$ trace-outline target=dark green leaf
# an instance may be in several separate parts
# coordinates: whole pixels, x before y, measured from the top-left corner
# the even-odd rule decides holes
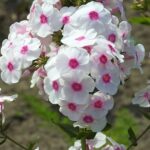
[[[129,138],[134,146],[137,146],[137,139],[135,134],[132,128],[129,128],[128,130]]]

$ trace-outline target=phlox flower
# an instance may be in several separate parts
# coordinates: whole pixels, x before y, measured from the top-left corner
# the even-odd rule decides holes
[[[77,126],[81,128],[88,128],[92,130],[94,132],[98,132],[103,130],[107,123],[107,120],[105,116],[100,118],[101,119],[97,119],[92,113],[88,112],[88,109],[87,112],[85,110],[84,112],[81,116],[79,120],[78,121],[74,123],[74,127],[78,127]]]
[[[107,145],[103,148],[101,149],[104,150],[126,150],[126,149],[125,145],[121,144],[119,144],[109,137],[107,137],[108,141],[112,144],[111,145]]]
[[[61,109],[59,109],[61,113],[69,118],[70,120],[75,121],[79,120],[79,119],[81,115],[84,111],[86,107],[86,104],[82,105],[81,104],[77,104],[74,102],[70,100],[71,101],[68,101],[60,100],[59,104],[60,108]]]
[[[88,150],[94,150],[95,147],[97,150],[97,148],[101,148],[106,142],[106,137],[103,133],[99,132],[95,135],[94,139],[86,139],[86,145]],[[77,140],[76,142],[75,140],[74,146],[72,146],[67,150],[81,150],[81,140]]]
[[[10,33],[14,33],[13,32],[17,34],[30,34],[31,30],[31,26],[30,28],[28,20],[22,20],[24,21],[16,22],[10,26]]]
[[[31,25],[33,33],[35,33],[39,36],[42,37],[46,37],[51,34],[53,34],[53,32],[60,30],[60,29],[62,25],[60,21],[60,11],[59,13],[58,9],[54,8],[53,6],[48,4],[49,3],[43,3],[41,6],[38,4],[35,5],[34,11],[32,15],[32,16],[29,21]]]
[[[31,65],[33,60],[37,59],[40,55],[41,51],[40,46],[41,45],[40,41],[36,38],[32,38],[28,36],[24,35],[20,35],[22,36],[18,36],[14,42],[14,46],[15,45],[13,52],[14,50],[14,53],[15,57],[19,57],[21,60],[22,64],[22,68],[26,68],[30,66]]]
[[[96,43],[97,37],[97,32],[92,28],[90,28],[86,26],[82,27],[81,25],[81,28],[75,28],[69,25],[68,25],[64,27],[63,34],[63,38],[61,40],[62,43],[71,47],[82,47],[90,45],[94,45]]]
[[[150,85],[147,86],[147,87],[140,91],[136,93],[134,99],[132,101],[133,104],[136,104],[140,106],[141,107],[150,107]]]
[[[110,68],[112,69],[101,71],[99,74],[99,76],[97,76],[96,81],[96,88],[101,91],[107,94],[114,95],[115,95],[118,89],[119,84],[120,86],[120,81],[119,70],[115,68]]]
[[[17,83],[21,77],[21,62],[20,58],[14,57],[12,53],[8,53],[7,56],[4,55],[0,57],[0,61],[1,77],[2,79],[5,83],[10,84]]]
[[[75,7],[62,7],[60,10],[61,17],[61,21],[63,25],[67,25],[66,24],[68,25],[71,21],[71,15],[75,12],[77,8]]]
[[[62,86],[61,86],[59,78],[51,78],[53,79],[46,77],[44,80],[44,89],[45,93],[49,96],[49,101],[53,104],[58,104],[60,100],[60,99],[62,96]]]
[[[76,100],[78,104],[84,104],[86,99],[88,102],[89,96],[89,92],[93,92],[95,85],[95,83],[93,79],[89,76],[80,71],[76,71],[78,72],[73,72],[66,74],[62,77],[63,81],[62,80],[63,84],[63,89],[64,99],[71,99]]]
[[[56,57],[56,63],[55,65],[59,73],[62,75],[65,73],[70,73],[70,72],[78,70],[79,71],[83,71],[87,73],[89,73],[90,62],[89,55],[84,49],[80,48],[65,47],[62,49],[60,48],[58,53]]]
[[[112,97],[101,92],[95,92],[97,93],[93,93],[95,94],[91,96],[90,104],[89,105],[87,109],[89,110],[87,111],[90,111],[96,118],[100,118],[107,115],[108,111],[113,108],[114,102],[113,103],[113,99]]]
[[[80,6],[78,10],[72,15],[72,24],[75,26],[79,26],[86,23],[86,24],[90,24],[88,25],[95,27],[102,24],[102,23],[106,24],[111,22],[111,15],[109,11],[103,7],[103,5],[97,2],[91,1],[93,2],[90,2],[84,5]]]

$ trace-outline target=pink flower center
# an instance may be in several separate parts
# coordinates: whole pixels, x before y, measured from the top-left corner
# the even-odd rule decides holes
[[[116,40],[116,35],[115,34],[111,34],[108,36],[108,40],[112,42],[113,44]]]
[[[74,103],[70,103],[69,102],[68,107],[71,111],[76,111],[77,107]]]
[[[11,72],[14,70],[14,66],[10,61],[7,65],[8,70]]]
[[[48,21],[47,15],[46,17],[43,13],[40,17],[40,20],[41,24],[45,24],[49,22]]]
[[[59,89],[59,85],[57,81],[55,81],[57,80],[53,81],[52,86],[55,91],[58,92]]]
[[[72,69],[76,69],[79,65],[78,61],[74,58],[72,59],[70,59],[69,64],[69,65]]]
[[[83,121],[88,124],[93,123],[94,119],[92,116],[88,115],[87,115],[83,117]]]
[[[82,85],[79,83],[74,82],[72,85],[72,89],[76,92],[80,92],[82,89]]]
[[[150,100],[150,93],[149,92],[145,92],[144,94],[144,98],[147,100]]]
[[[70,17],[69,16],[65,16],[65,18],[64,16],[62,22],[64,25],[69,23],[70,19]]]
[[[95,100],[94,107],[97,108],[102,108],[104,104],[102,100],[97,100],[96,102]]]
[[[99,58],[100,63],[105,64],[107,63],[107,57],[105,55],[101,55]]]
[[[83,48],[90,54],[91,54],[92,48],[92,46],[84,46]]]
[[[110,48],[111,52],[116,52],[113,46],[109,44],[108,47]]]
[[[91,11],[89,14],[90,19],[93,21],[95,21],[99,19],[99,14],[95,11]]]
[[[81,36],[75,39],[75,40],[79,41],[83,41],[85,38],[85,36]]]
[[[23,46],[21,49],[21,54],[23,54],[23,55],[27,53],[29,49],[28,50],[28,46]]]
[[[106,83],[110,83],[111,77],[109,74],[104,74],[102,78],[103,82]]]

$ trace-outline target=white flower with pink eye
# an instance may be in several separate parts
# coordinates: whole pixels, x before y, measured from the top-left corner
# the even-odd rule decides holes
[[[89,105],[87,109],[90,111],[91,111],[91,112],[95,117],[99,119],[100,118],[107,115],[108,111],[112,109],[114,104],[113,99],[112,97],[101,92],[96,92],[92,97],[91,95],[91,100]]]
[[[85,26],[82,28],[75,28],[69,25],[68,25],[64,27],[63,34],[63,38],[61,40],[62,43],[71,47],[82,47],[90,45],[94,45],[96,43],[97,37],[97,33],[94,29],[90,28],[88,28]]]
[[[95,149],[100,148],[106,143],[106,136],[100,132],[99,132],[95,135],[94,139],[86,139],[86,142],[87,150],[94,150],[94,148],[97,148]],[[74,146],[72,146],[67,150],[81,150],[81,145],[82,147],[81,142],[81,140],[77,140],[76,142],[75,140]]]
[[[106,54],[107,52],[110,56],[111,54],[113,58],[116,57],[118,61],[122,63],[123,61],[124,63],[124,57],[121,53],[120,55],[120,50],[117,49],[114,43],[111,42],[105,39],[101,38],[102,39],[98,39],[96,43],[96,49],[102,49],[106,51]]]
[[[126,21],[122,21],[121,23],[120,21],[119,28],[119,36],[124,40],[125,40],[130,37],[131,30],[132,28],[130,24]]]
[[[104,150],[126,150],[126,149],[125,145],[121,144],[119,144],[109,137],[107,137],[108,141],[113,145],[107,145],[103,148],[101,149]]]
[[[15,41],[17,37],[16,33],[11,33],[8,35],[8,39],[6,39],[2,42],[1,53],[3,55],[7,55],[10,51],[12,53],[14,46],[15,48],[14,41]]]
[[[91,73],[92,77],[95,77],[98,71],[100,70],[109,69],[109,68],[114,66],[114,64],[112,62],[113,59],[117,59],[111,54],[110,53],[108,47],[106,47],[103,45],[99,46],[101,45],[98,45],[94,46],[92,51],[91,54],[91,63],[92,61],[91,66]]]
[[[14,33],[18,34],[30,34],[31,28],[29,25],[29,22],[26,20],[24,20],[20,22],[17,22],[11,25],[10,28],[10,33],[16,32]]]
[[[44,80],[44,88],[45,92],[49,97],[49,101],[53,104],[59,104],[57,103],[61,100],[59,99],[62,98],[62,85],[61,87],[59,76],[57,76],[57,72],[58,71],[54,69],[49,73],[48,74],[48,78],[47,76]],[[55,75],[56,73],[56,76],[53,75]]]
[[[85,23],[90,25],[91,26],[95,28],[104,23],[105,24],[110,23],[112,19],[111,16],[110,12],[106,9],[103,6],[103,5],[97,2],[92,2],[94,1],[90,2],[85,5],[80,6],[78,10],[72,15],[72,23],[74,26],[78,26],[78,27]]]
[[[22,36],[18,36],[18,37],[14,43],[15,45],[14,49],[14,53],[15,57],[19,57],[21,60],[22,64],[22,68],[26,68],[30,66],[31,65],[33,60],[37,59],[40,55],[41,51],[40,46],[41,45],[40,41],[36,38],[32,38],[28,36],[24,35],[20,35]]]
[[[4,82],[8,84],[11,84],[19,82],[19,80],[21,77],[21,60],[18,58],[14,57],[12,53],[8,53],[7,56],[4,55],[0,57],[0,65],[1,73],[1,77]]]
[[[97,132],[102,131],[106,125],[107,124],[107,120],[106,117],[102,117],[99,119],[95,118],[95,116],[89,112],[84,112],[81,116],[79,120],[75,123],[74,122],[74,127],[80,126],[78,127],[83,128],[90,128],[92,131]]]
[[[135,94],[135,97],[132,101],[133,104],[136,104],[140,106],[141,107],[150,107],[150,85],[147,86],[147,87],[140,91]]]
[[[60,30],[60,29],[62,25],[60,21],[60,11],[59,13],[58,9],[54,8],[53,6],[46,3],[43,3],[41,6],[38,4],[35,5],[35,9],[33,14],[31,15],[33,15],[30,19],[30,21],[29,19],[32,29],[32,31],[38,35],[38,36],[42,37],[46,37],[51,34],[53,34],[53,32]]]
[[[105,143],[106,145],[106,135],[102,134],[104,133],[99,132],[95,135],[94,139],[89,140],[91,139],[87,140],[87,145],[88,143],[89,148],[91,148],[90,150],[92,150],[92,148],[94,148],[98,149],[96,148],[101,148]]]
[[[96,88],[101,91],[107,94],[114,95],[115,95],[118,89],[120,82],[119,70],[115,68],[112,68],[109,70],[100,71],[99,75],[96,79]]]
[[[89,54],[84,49],[80,48],[64,47],[62,50],[60,47],[58,55],[56,57],[56,63],[55,65],[59,73],[62,75],[65,73],[69,73],[75,71],[82,71],[88,74],[89,72],[90,63]]]
[[[83,73],[85,72],[76,71],[78,72],[73,72],[66,74],[62,77],[63,81],[63,89],[64,99],[71,99],[76,100],[78,104],[84,104],[86,101],[85,100],[89,101],[89,92],[93,92],[95,85],[95,83],[93,79],[89,76],[85,74]]]
[[[85,110],[86,106],[87,105],[81,105],[74,102],[70,100],[71,101],[68,101],[60,100],[59,105],[60,105],[60,109],[59,109],[61,113],[69,118],[70,120],[75,121],[79,120],[80,117],[84,110]]]
[[[11,102],[15,100],[18,96],[17,94],[10,96],[6,96],[0,95],[0,114],[4,108],[4,102],[6,101]],[[1,88],[0,90],[1,92]]]
[[[61,21],[63,25],[68,25],[71,21],[71,20],[70,16],[75,12],[77,8],[75,7],[63,7],[60,9],[61,17]]]

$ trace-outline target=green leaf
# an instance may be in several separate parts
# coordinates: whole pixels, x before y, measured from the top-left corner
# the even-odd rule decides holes
[[[129,22],[134,23],[142,24],[146,25],[150,25],[150,17],[136,17],[129,19]]]
[[[150,120],[150,114],[147,113],[142,111],[141,112],[145,118],[148,118],[146,119]]]
[[[34,148],[36,144],[36,142],[31,142],[28,147],[28,150],[34,150]]]
[[[134,146],[137,146],[137,139],[135,134],[132,128],[130,127],[128,130],[129,138]]]
[[[107,131],[111,129],[112,127],[112,125],[108,123],[107,124],[106,126],[103,130],[103,131]]]

